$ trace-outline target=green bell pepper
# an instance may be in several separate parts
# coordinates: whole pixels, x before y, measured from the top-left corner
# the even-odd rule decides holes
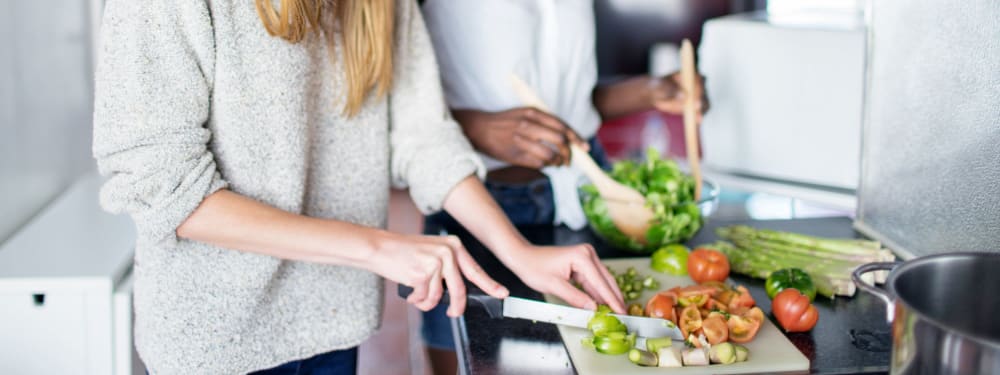
[[[765,284],[765,288],[769,298],[773,299],[782,290],[791,288],[796,289],[804,295],[808,297],[811,303],[814,299],[817,290],[809,274],[802,270],[797,268],[787,268],[772,272],[767,278]]]

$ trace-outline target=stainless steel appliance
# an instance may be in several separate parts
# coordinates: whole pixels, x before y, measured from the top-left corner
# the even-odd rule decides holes
[[[872,0],[871,5],[867,63],[866,118],[863,129],[862,162],[856,228],[868,235],[882,241],[904,259],[935,253],[971,250],[1000,252],[1000,84],[1000,5],[994,0],[967,0],[943,3],[935,0]]]
[[[852,275],[855,283],[862,289],[877,296],[886,302],[889,319],[892,323],[893,348],[891,366],[891,374],[929,374],[938,375],[961,374],[1000,374],[1000,320],[1000,299],[996,298],[995,288],[1000,285],[1000,253],[978,253],[943,254],[923,257],[903,263],[871,263],[858,268]],[[873,287],[860,279],[861,274],[872,271],[894,269],[885,285],[886,291]]]

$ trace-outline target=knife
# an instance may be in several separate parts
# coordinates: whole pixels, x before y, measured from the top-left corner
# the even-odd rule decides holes
[[[501,300],[488,295],[476,289],[470,288],[467,297],[468,303],[476,303],[484,307],[488,315],[492,318],[516,318],[582,328],[586,329],[588,323],[594,315],[594,311],[567,306],[511,296]],[[635,332],[637,336],[649,338],[669,337],[674,340],[684,340],[682,333],[673,322],[664,319],[615,314],[610,314],[620,320],[627,327],[629,332]],[[414,289],[400,284],[398,290],[399,297],[406,298],[411,294]],[[446,289],[440,303],[448,303],[450,297]]]

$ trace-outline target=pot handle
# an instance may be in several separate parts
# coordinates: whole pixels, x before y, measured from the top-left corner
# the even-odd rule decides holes
[[[861,275],[870,272],[882,270],[892,270],[901,263],[897,262],[876,262],[862,265],[856,268],[852,273],[851,277],[856,286],[865,291],[874,295],[885,302],[887,314],[887,321],[892,322],[895,306],[893,301],[894,297],[890,292],[877,287],[862,280]]]

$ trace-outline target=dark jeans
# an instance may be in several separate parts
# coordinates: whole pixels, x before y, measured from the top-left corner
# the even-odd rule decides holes
[[[358,352],[357,347],[320,354],[306,359],[286,363],[273,368],[259,371],[251,373],[251,375],[355,375],[357,372],[357,362]]]

